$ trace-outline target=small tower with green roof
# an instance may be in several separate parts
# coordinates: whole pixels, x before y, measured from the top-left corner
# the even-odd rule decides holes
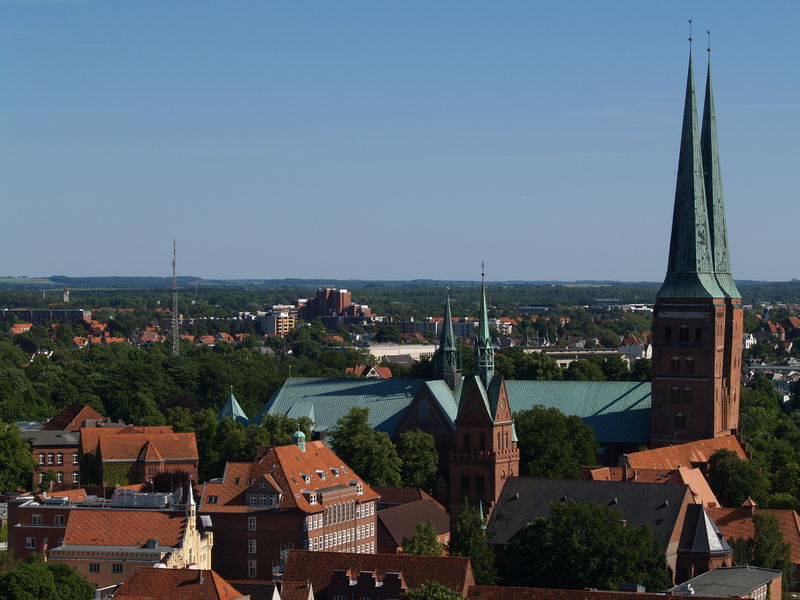
[[[494,349],[489,329],[488,312],[486,299],[485,276],[484,264],[482,262],[481,281],[481,295],[480,302],[479,323],[476,338],[476,372],[480,377],[485,387],[488,388],[494,375]]]

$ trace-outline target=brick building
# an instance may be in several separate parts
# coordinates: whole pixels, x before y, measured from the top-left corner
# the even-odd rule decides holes
[[[264,579],[280,573],[282,559],[289,548],[343,552],[375,553],[376,549],[376,503],[380,496],[321,441],[306,443],[304,434],[296,432],[293,445],[261,448],[252,463],[227,463],[223,477],[204,484],[199,512],[211,516],[215,533],[214,565],[216,570],[226,579]]]
[[[249,600],[250,596],[242,593],[212,570],[192,569],[165,569],[149,567],[141,567],[116,590],[113,597],[117,600],[159,600],[166,597],[172,600]]]
[[[345,314],[345,309],[352,304],[352,294],[345,289],[327,288],[318,289],[315,297],[310,299],[300,310],[300,316],[308,322],[317,317],[339,316]]]

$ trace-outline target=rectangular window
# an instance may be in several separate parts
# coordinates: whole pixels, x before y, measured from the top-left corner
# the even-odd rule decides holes
[[[38,461],[40,465],[46,464],[45,463],[45,454],[43,453],[39,453],[38,457]]]
[[[42,525],[42,515],[40,514],[33,514],[31,518],[31,524],[34,525]]]
[[[55,515],[54,518],[54,525],[57,526],[63,526],[65,523],[65,516],[63,515]]]
[[[78,463],[78,453],[76,452],[74,453],[72,453],[72,463],[73,465],[77,465]]]
[[[100,571],[100,564],[98,563],[89,563],[89,573],[99,573]]]
[[[116,563],[112,564],[112,573],[115,574],[119,574],[123,572],[123,565],[120,563]]]
[[[72,483],[79,483],[79,471],[78,473],[77,471],[72,473]]]
[[[36,547],[36,539],[33,537],[26,537],[25,548],[28,549],[35,549]]]
[[[257,562],[254,560],[249,560],[248,563],[248,577],[255,578],[257,575]]]
[[[56,455],[56,464],[63,464],[63,454],[62,452],[58,452]]]
[[[248,539],[248,553],[251,554],[255,554],[256,552],[256,540],[252,539]]]
[[[62,546],[64,542],[64,539],[62,538],[58,538],[57,542],[57,546]]]
[[[62,483],[63,483],[64,476],[63,472],[58,472],[57,475],[57,483],[61,484]]]
[[[254,517],[248,517],[248,531],[256,531],[256,518]]]
[[[47,464],[53,464],[54,460],[54,454],[52,453],[48,453],[47,462]]]

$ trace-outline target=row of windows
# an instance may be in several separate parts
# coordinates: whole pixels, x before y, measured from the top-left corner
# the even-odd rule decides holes
[[[253,507],[264,507],[273,508],[277,506],[279,499],[277,494],[248,494],[247,499],[248,506]]]
[[[38,457],[38,461],[40,465],[49,464],[64,464],[63,456],[63,452],[53,453],[39,453]],[[72,464],[76,465],[79,464],[78,457],[78,453],[72,453]]]
[[[25,548],[31,550],[35,550],[37,547],[37,542],[35,537],[26,537],[25,542]],[[49,544],[49,538],[45,537],[42,541],[42,549]],[[58,538],[57,541],[56,547],[63,545],[63,538]]]
[[[324,526],[332,525],[351,520],[374,515],[375,513],[375,502],[370,502],[361,504],[354,501],[334,504],[327,508],[325,512],[307,516],[305,526],[306,530],[312,530],[320,528]]]
[[[503,433],[499,432],[496,435],[496,444],[495,449],[500,450],[509,448],[509,435],[507,431]],[[464,433],[462,439],[462,450],[467,452],[471,450],[471,439],[469,433]],[[482,451],[486,450],[486,433],[481,433],[478,438],[478,446],[477,450]]]
[[[690,336],[689,326],[683,325],[678,327],[677,340],[680,343],[688,343]],[[694,333],[694,343],[701,343],[702,339],[702,328],[696,326]],[[672,342],[672,326],[666,326],[664,332],[664,337],[666,342]]]
[[[56,482],[60,484],[65,482],[64,472],[56,472]],[[79,483],[79,472],[72,472],[72,483]],[[44,479],[44,473],[39,472],[38,477],[40,483],[42,483]]]
[[[65,526],[65,515],[61,514],[55,514],[53,520],[53,526]],[[31,517],[31,525],[44,525],[44,520],[42,514],[33,514]]]
[[[324,550],[374,536],[374,523],[368,523],[355,528],[350,528],[304,540],[304,548],[314,550]]]
[[[686,357],[682,362],[680,357],[674,355],[671,360],[671,373],[679,373],[683,372],[691,374],[695,372],[695,360],[691,357]],[[681,369],[681,365],[683,362],[683,369]]]
[[[691,387],[686,387],[680,388],[676,386],[673,386],[670,391],[670,403],[675,404],[691,404],[693,401],[693,391]]]

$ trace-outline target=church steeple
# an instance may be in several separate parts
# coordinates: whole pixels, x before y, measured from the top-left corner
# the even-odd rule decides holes
[[[435,374],[438,379],[444,380],[451,389],[455,390],[460,379],[458,349],[455,342],[455,338],[452,323],[452,317],[449,293],[448,289],[445,302],[444,320],[439,342],[439,348],[436,355],[435,364]]]
[[[702,125],[701,144],[702,158],[705,171],[705,187],[711,244],[713,254],[714,268],[719,285],[727,298],[742,298],[732,278],[728,245],[723,190],[721,177],[715,112],[713,96],[709,47],[709,57]]]
[[[481,285],[481,293],[479,323],[476,339],[476,370],[487,389],[494,374],[494,350],[489,330],[488,313],[486,300],[485,279],[484,265],[482,262]]]
[[[717,282],[715,275],[712,238],[709,227],[703,164],[698,127],[692,60],[690,53],[686,89],[681,140],[667,275],[657,296],[661,298],[721,298],[726,297]]]

